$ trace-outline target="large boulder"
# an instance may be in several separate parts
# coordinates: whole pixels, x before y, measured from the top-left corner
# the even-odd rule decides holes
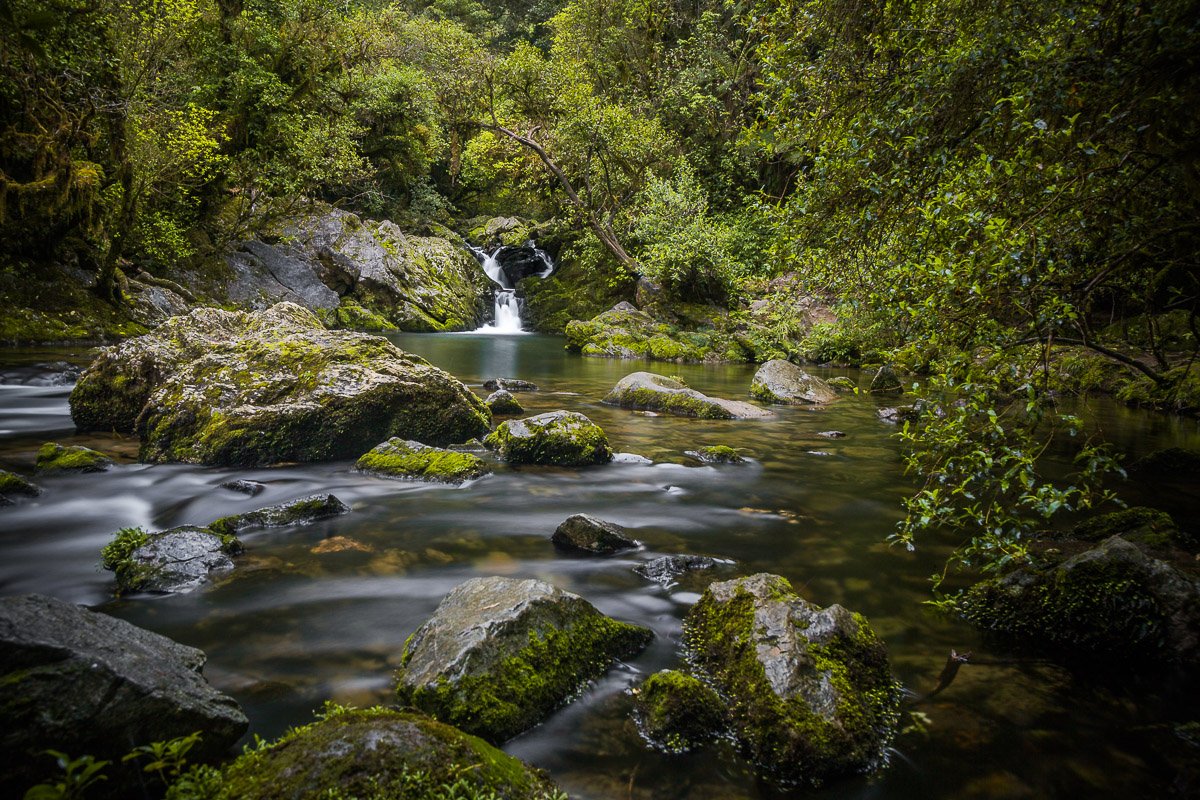
[[[679,416],[713,419],[753,419],[773,416],[772,412],[745,402],[709,397],[688,387],[677,379],[647,372],[634,372],[622,378],[602,401],[606,404],[637,410],[647,410]]]
[[[838,398],[838,393],[821,379],[811,375],[796,365],[785,360],[777,359],[763,364],[757,371],[751,383],[750,394],[761,401],[785,404],[823,404],[832,402]]]
[[[418,714],[378,708],[363,710],[328,706],[318,721],[289,731],[278,742],[248,751],[223,769],[207,788],[206,800],[302,800],[306,798],[493,798],[497,800],[550,800],[562,796],[544,775],[474,736]]]
[[[584,514],[576,514],[563,521],[557,528],[551,538],[552,542],[557,546],[564,549],[602,555],[606,555],[629,549],[640,547],[640,543],[627,535],[624,528],[613,523]]]
[[[898,719],[899,687],[890,672],[886,650],[863,616],[836,605],[822,609],[797,595],[785,578],[768,574],[711,584],[685,619],[685,636],[697,667],[729,702],[727,715],[738,743],[763,772],[784,783],[815,783],[832,776],[868,771],[880,764]]]
[[[564,702],[585,682],[602,674],[615,658],[626,658],[640,652],[654,636],[649,630],[607,617],[582,598],[541,581],[494,577],[473,579],[459,585],[442,601],[433,617],[412,635],[404,647],[401,667],[397,673],[398,700],[497,744],[531,727]]]
[[[489,465],[474,454],[427,446],[417,442],[393,438],[378,445],[358,459],[356,466],[360,471],[382,476],[457,485],[490,473]]]
[[[603,430],[584,415],[577,412],[559,410],[527,418],[502,422],[483,442],[498,453],[503,459],[513,464],[534,464],[564,466],[584,466],[612,461],[612,451]]]
[[[5,797],[17,797],[34,782],[62,776],[53,759],[44,753],[51,748],[76,756],[87,754],[114,762],[109,782],[100,787],[112,796],[139,797],[137,766],[122,767],[121,757],[136,747],[200,732],[202,737],[188,756],[192,761],[221,757],[249,726],[236,701],[212,688],[200,674],[206,654],[115,618],[45,596],[27,595],[0,598],[0,703],[5,721],[0,728],[0,789]]]
[[[491,416],[483,402],[460,381],[382,338],[366,334],[327,330],[311,312],[286,302],[261,312],[230,312],[206,307],[167,321],[154,332],[101,351],[77,383],[70,397],[72,416],[80,430],[113,430],[141,435],[141,459],[150,462],[176,461],[222,465],[245,465],[352,458],[393,435],[433,444],[459,442],[485,433]]]

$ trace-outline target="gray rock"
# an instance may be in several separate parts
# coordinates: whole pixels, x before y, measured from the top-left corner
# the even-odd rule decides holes
[[[631,303],[627,301],[622,301],[613,306],[612,311],[620,313],[639,313],[639,309]]]
[[[508,390],[502,389],[498,389],[490,394],[486,399],[485,402],[494,415],[515,415],[524,413],[525,409]]]
[[[397,676],[398,699],[461,729],[499,743],[535,725],[578,690],[583,683],[602,674],[615,658],[626,658],[640,652],[654,636],[649,630],[606,617],[582,598],[541,581],[492,577],[471,579],[455,588],[442,602],[432,618],[413,634],[406,644]]]
[[[64,446],[53,442],[47,442],[40,447],[36,457],[36,469],[39,474],[84,473],[106,472],[114,463],[113,459],[108,455],[87,447],[79,445]]]
[[[893,393],[898,394],[903,391],[903,385],[900,379],[891,365],[883,365],[876,373],[872,379],[869,389],[870,393]]]
[[[232,570],[235,565],[229,554],[240,552],[240,543],[221,538],[208,529],[194,526],[181,526],[147,536],[149,540],[130,554],[128,564],[119,569],[117,593],[121,595],[139,591],[159,593],[187,593],[207,582],[212,575]]]
[[[858,388],[856,383],[850,378],[843,376],[836,376],[825,381],[827,386],[838,392],[855,392]]]
[[[714,445],[686,451],[685,455],[700,462],[708,464],[742,464],[747,463],[747,459],[742,456],[733,448],[721,445]]]
[[[726,561],[719,561],[711,557],[687,554],[661,556],[634,567],[634,572],[652,581],[665,586],[673,582],[674,578],[687,572],[710,569],[720,563],[733,563]]]
[[[612,460],[612,451],[603,430],[584,415],[574,412],[560,410],[522,419],[502,422],[484,441],[485,445],[494,450],[506,461],[517,464],[534,464],[560,466],[583,466],[606,463]]]
[[[884,422],[891,424],[898,424],[904,422],[916,422],[920,416],[920,410],[914,405],[902,405],[904,406],[879,408],[876,413],[879,419]]]
[[[306,525],[324,519],[348,513],[352,510],[333,494],[315,494],[288,502],[222,518],[208,526],[210,530],[220,535],[236,535],[251,529],[299,525]]]
[[[101,351],[73,389],[70,400],[73,419],[80,430],[113,430],[141,435],[141,460],[152,462],[176,461],[220,465],[250,465],[356,457],[379,442],[397,435],[433,444],[461,441],[487,432],[491,416],[481,399],[453,377],[380,337],[360,333],[327,330],[311,312],[286,302],[263,312],[248,313],[206,308],[169,320],[153,332]]]
[[[622,378],[603,400],[603,403],[636,410],[651,410],[679,416],[713,419],[754,419],[774,416],[772,412],[745,402],[709,397],[686,386],[678,380],[649,372],[635,372]]]
[[[237,251],[226,257],[226,262],[240,280],[230,288],[231,299],[262,308],[264,303],[293,302],[310,309],[334,309],[340,304],[339,294],[321,281],[316,259],[298,243],[272,245],[259,241],[242,242]]]
[[[236,479],[221,483],[219,487],[251,496],[256,496],[264,491],[266,487],[263,483],[255,481],[242,479]]]
[[[135,747],[200,732],[202,737],[188,757],[192,762],[219,757],[243,734],[249,723],[234,700],[213,689],[199,673],[206,659],[205,653],[114,618],[45,596],[27,595],[0,598],[0,708],[4,708],[4,725],[0,727],[0,793],[14,798],[35,782],[61,776],[61,772],[44,751],[51,748],[77,756],[87,754],[114,762],[108,782],[97,787],[111,796],[140,797],[140,765],[121,765],[121,757]]]
[[[558,526],[551,538],[555,545],[564,549],[604,555],[640,547],[640,543],[625,534],[625,529],[619,525],[584,514],[578,514],[570,517]]]
[[[838,393],[822,380],[809,374],[799,367],[785,360],[776,359],[765,363],[757,371],[751,383],[750,392],[752,396],[765,402],[788,404],[823,404],[832,402],[838,398]]]
[[[483,388],[489,391],[504,390],[511,392],[528,392],[539,391],[539,386],[532,382],[513,378],[493,378],[486,380],[483,384]]]

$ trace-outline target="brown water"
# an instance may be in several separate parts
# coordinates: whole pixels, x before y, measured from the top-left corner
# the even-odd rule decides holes
[[[583,595],[606,613],[653,628],[658,638],[644,654],[613,669],[545,723],[505,745],[507,751],[546,769],[575,798],[683,799],[805,797],[913,798],[1163,796],[1177,776],[1176,739],[1167,724],[1197,718],[1196,702],[1151,679],[1100,680],[1009,651],[928,607],[928,577],[943,562],[950,543],[929,536],[913,554],[884,545],[908,487],[893,430],[876,419],[874,398],[848,396],[827,409],[781,408],[772,420],[719,422],[640,416],[598,402],[621,376],[640,368],[675,374],[706,394],[744,398],[754,368],[740,365],[655,365],[580,358],[563,353],[561,339],[543,336],[401,335],[393,339],[476,387],[490,376],[517,377],[538,382],[542,392],[518,395],[530,414],[561,408],[582,411],[604,427],[615,449],[653,460],[584,469],[509,468],[458,489],[362,477],[347,462],[269,469],[232,470],[134,464],[136,441],[73,434],[66,403],[69,387],[0,386],[0,466],[28,472],[41,441],[81,442],[123,454],[126,462],[105,474],[47,478],[42,497],[0,511],[0,593],[41,592],[94,606],[208,652],[208,679],[241,702],[256,734],[269,738],[307,720],[326,698],[356,704],[385,703],[402,644],[458,582],[480,574],[541,578]],[[1000,664],[967,665],[949,690],[919,707],[927,730],[898,737],[889,766],[878,775],[837,781],[817,790],[782,792],[760,784],[727,744],[679,757],[647,750],[630,720],[627,689],[655,670],[679,664],[680,621],[710,576],[702,572],[667,590],[634,574],[633,565],[675,551],[735,559],[717,575],[778,572],[818,604],[840,603],[866,614],[889,648],[895,673],[916,694],[931,689],[951,647]],[[111,600],[111,577],[98,567],[98,552],[118,527],[196,524],[318,491],[333,491],[354,513],[316,525],[249,534],[235,573],[190,595]],[[1097,429],[1136,454],[1167,445],[1200,447],[1198,423],[1096,403],[1087,411]],[[557,524],[575,512],[594,514],[630,527],[647,548],[611,558],[563,558],[547,541]],[[1124,489],[1134,500],[1153,501],[1190,520],[1198,508],[1195,487],[1129,485]],[[683,455],[687,448],[731,444],[753,459],[749,465],[698,466]],[[87,359],[87,352],[59,350],[8,351],[6,363]],[[267,491],[252,499],[218,487],[233,476],[263,481]],[[317,546],[336,535],[362,547],[330,553]],[[849,434],[833,441],[816,434],[832,428]]]

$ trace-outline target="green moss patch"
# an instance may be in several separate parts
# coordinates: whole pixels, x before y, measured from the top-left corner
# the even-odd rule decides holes
[[[105,471],[115,463],[112,458],[101,452],[82,446],[64,446],[57,443],[47,442],[40,447],[36,459],[36,468],[39,473],[48,474],[68,472],[80,472],[87,473]]]
[[[682,753],[712,741],[724,731],[726,725],[723,701],[715,691],[694,676],[672,670],[664,670],[650,676],[635,692],[635,716],[641,733],[656,748],[673,753]]]
[[[602,429],[585,416],[576,412],[556,411],[520,420],[512,420],[501,423],[484,441],[485,446],[498,452],[503,459],[513,464],[535,464],[565,466],[583,466],[606,463],[612,460],[612,452],[607,437]]]
[[[32,497],[40,494],[40,488],[23,477],[12,472],[0,469],[0,505],[12,502],[9,496],[20,495]]]
[[[457,484],[489,474],[490,469],[486,462],[473,454],[430,447],[417,442],[393,438],[380,444],[358,459],[356,466],[360,471],[391,477]]]

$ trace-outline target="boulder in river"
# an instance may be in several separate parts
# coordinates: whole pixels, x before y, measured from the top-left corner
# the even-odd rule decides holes
[[[867,771],[879,765],[899,719],[899,686],[891,674],[886,650],[863,616],[836,605],[822,609],[796,594],[787,580],[778,575],[760,574],[710,585],[685,619],[685,637],[696,667],[729,702],[728,715],[733,733],[747,756],[766,774],[784,783],[815,783],[830,777]]]
[[[633,568],[634,572],[650,580],[665,586],[671,583],[675,577],[691,571],[709,569],[721,563],[734,563],[730,561],[724,561],[705,556],[686,554],[676,554],[657,557]]]
[[[755,374],[750,387],[750,394],[761,401],[784,404],[824,404],[832,402],[838,398],[838,394],[824,381],[808,373],[797,365],[783,359],[776,359],[767,362],[760,367]]]
[[[41,445],[36,457],[36,469],[41,474],[72,473],[90,473],[107,471],[114,463],[113,459],[105,454],[90,448],[79,445],[65,446],[51,441]]]
[[[900,405],[902,406],[878,408],[876,412],[879,419],[884,422],[891,424],[898,424],[906,422],[916,422],[920,417],[920,411],[916,405]]]
[[[639,542],[626,535],[624,527],[586,514],[576,514],[563,521],[557,528],[551,538],[552,542],[560,548],[602,555],[608,555],[622,550],[633,549],[641,546]]]
[[[209,529],[221,536],[235,535],[251,529],[299,525],[306,525],[324,519],[348,513],[352,510],[333,494],[315,494],[288,502],[222,518],[210,524]]]
[[[825,381],[826,385],[837,392],[855,392],[858,388],[856,382],[845,376],[835,376]]]
[[[606,463],[612,460],[612,452],[604,431],[587,417],[577,412],[558,410],[523,419],[504,421],[483,442],[506,461],[516,464],[532,464],[566,466],[583,466]]]
[[[471,453],[432,447],[413,441],[392,438],[378,445],[358,459],[356,466],[360,471],[376,475],[457,485],[488,474],[491,470],[487,463]]]
[[[118,596],[135,592],[172,593],[186,593],[205,583],[211,575],[232,570],[234,566],[231,556],[242,552],[241,543],[231,535],[221,536],[209,529],[195,526],[182,526],[155,533],[147,533],[137,528],[121,529],[102,553],[102,565],[116,574],[116,592]]]
[[[287,461],[313,461],[355,457],[393,435],[433,444],[459,442],[485,433],[491,417],[483,401],[455,378],[378,336],[326,329],[311,312],[284,302],[262,312],[245,313],[203,308],[169,320],[153,332],[101,351],[76,384],[70,399],[73,418],[80,429],[137,432],[141,437],[141,459],[152,462],[176,461],[222,465],[256,465]]]
[[[538,385],[532,382],[524,380],[512,378],[495,378],[484,381],[483,386],[484,390],[493,391],[504,390],[510,392],[534,392],[539,391]]]
[[[264,491],[266,487],[263,483],[256,481],[244,479],[236,479],[222,482],[219,487],[232,491],[251,496],[256,496]]]
[[[898,394],[903,392],[903,385],[893,366],[885,364],[879,368],[873,377],[869,387],[869,392],[875,394]]]
[[[406,643],[397,677],[398,699],[455,726],[498,744],[533,726],[568,699],[585,682],[602,674],[615,658],[629,657],[643,650],[654,636],[649,630],[604,616],[585,599],[541,581],[493,577],[472,579],[458,586],[442,601],[433,617],[416,631]]]
[[[634,372],[622,378],[602,401],[606,404],[637,410],[647,410],[666,413],[678,416],[712,419],[742,419],[763,418],[773,416],[772,412],[745,402],[709,397],[688,387],[677,379],[648,372]]]
[[[736,449],[723,445],[713,445],[698,448],[698,449],[685,451],[685,455],[706,464],[740,464],[747,463],[747,459],[740,455]]]
[[[14,504],[13,496],[35,497],[41,493],[41,489],[37,486],[23,477],[7,470],[0,469],[0,506]]]
[[[223,755],[247,728],[248,722],[235,700],[213,689],[199,673],[206,660],[205,653],[112,617],[46,596],[26,595],[0,598],[0,706],[4,711],[4,725],[0,727],[0,793],[13,798],[38,781],[61,778],[61,772],[45,751],[52,748],[77,756],[85,754],[114,762],[108,783],[97,786],[110,796],[141,797],[139,768],[121,765],[121,757],[136,747],[201,732],[201,738],[188,755],[193,762]]]
[[[655,748],[673,753],[687,752],[718,737],[726,727],[724,703],[714,690],[694,676],[674,670],[663,670],[648,677],[635,692],[634,713],[640,732]]]
[[[524,414],[525,409],[509,390],[497,389],[486,398],[485,402],[494,416],[505,415],[503,416]]]
[[[204,796],[212,800],[281,800],[285,798],[485,798],[497,800],[551,800],[563,796],[544,774],[476,737],[422,715],[376,707],[363,710],[328,705],[317,721],[285,733],[276,743],[248,751],[220,771],[213,792]]]

